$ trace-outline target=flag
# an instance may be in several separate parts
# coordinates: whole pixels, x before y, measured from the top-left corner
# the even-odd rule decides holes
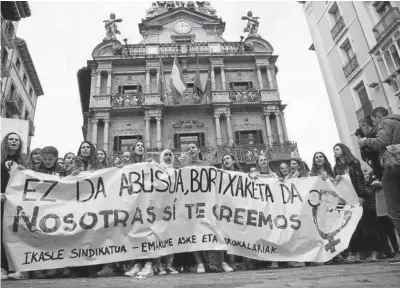
[[[194,84],[194,95],[196,95],[201,99],[203,98],[204,94],[203,88],[201,82],[199,71],[198,62],[198,56],[196,53],[196,76]]]
[[[210,64],[209,69],[208,76],[204,90],[204,94],[206,97],[206,102],[210,102],[211,103],[212,96],[211,95],[212,86],[211,79],[211,61]]]
[[[165,101],[165,80],[163,66],[162,59],[160,55],[160,74],[158,86],[159,89],[160,101],[163,102]]]
[[[171,91],[173,96],[179,98],[183,95],[183,93],[187,88],[185,83],[184,80],[181,68],[178,61],[177,57],[175,54],[174,62],[172,68],[170,84]]]

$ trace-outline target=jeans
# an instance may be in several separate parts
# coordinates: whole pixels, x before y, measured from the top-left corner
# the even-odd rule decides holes
[[[381,216],[377,218],[377,228],[380,238],[380,249],[379,251],[387,254],[388,255],[392,253],[391,249],[389,245],[388,240],[389,240],[393,248],[395,254],[399,253],[399,245],[397,241],[395,229],[392,220],[387,216]]]
[[[391,218],[396,229],[399,234],[400,232],[400,169],[390,173],[386,170],[383,171],[382,184],[386,199],[387,203],[389,217]]]
[[[361,219],[365,234],[365,238],[366,250],[368,252],[378,252],[380,247],[379,243],[379,235],[377,231],[377,227],[376,224],[377,219],[376,210],[374,209],[366,209],[364,208],[362,219]]]
[[[3,226],[4,202],[2,202],[1,205],[1,220],[0,218],[1,224],[1,268],[6,269],[4,270],[9,271],[8,261],[6,256],[5,247],[3,241],[4,241],[3,234]]]

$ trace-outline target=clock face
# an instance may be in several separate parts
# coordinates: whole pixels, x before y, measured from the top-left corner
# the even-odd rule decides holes
[[[189,23],[185,21],[179,21],[175,24],[174,28],[175,32],[181,34],[185,34],[190,32],[191,31],[191,27]]]

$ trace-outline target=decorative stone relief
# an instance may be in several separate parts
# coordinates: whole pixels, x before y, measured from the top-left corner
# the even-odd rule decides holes
[[[232,72],[224,70],[226,71],[225,74],[226,82],[246,82],[251,81],[254,83],[256,83],[256,75],[254,71],[250,71]]]
[[[144,92],[145,88],[145,75],[118,75],[114,77],[113,93],[117,93],[118,91],[118,86],[125,85],[141,85]]]
[[[194,120],[180,120],[173,124],[173,129],[188,129],[199,128],[203,128],[205,124],[197,120],[193,119]]]
[[[140,135],[144,135],[144,131],[143,129],[131,128],[115,128],[117,129],[113,129],[112,134],[114,136],[131,136]]]
[[[263,130],[261,124],[236,124],[234,125],[233,126],[233,131],[241,131],[258,130]]]

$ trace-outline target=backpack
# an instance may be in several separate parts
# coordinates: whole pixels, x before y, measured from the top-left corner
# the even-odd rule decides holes
[[[398,171],[400,170],[400,144],[394,144],[386,147],[386,149],[382,156],[381,163],[382,167],[389,172],[393,172]]]

